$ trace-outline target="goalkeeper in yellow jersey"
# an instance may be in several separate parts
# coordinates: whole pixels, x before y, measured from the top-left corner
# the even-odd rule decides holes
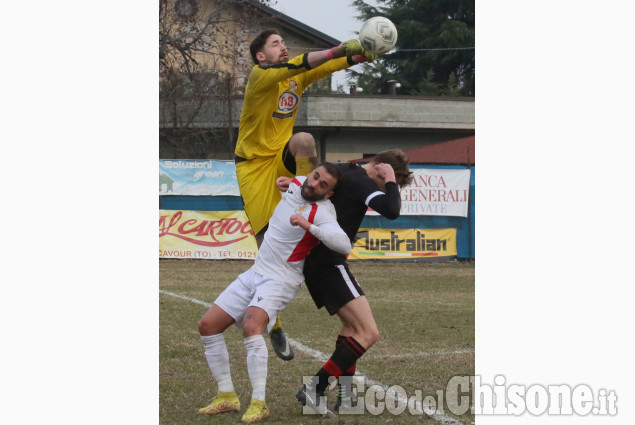
[[[340,70],[345,69],[355,64],[374,60],[377,56],[364,50],[358,40],[350,40],[330,49],[305,53],[290,60],[284,40],[276,29],[268,29],[260,33],[251,43],[250,51],[254,64],[248,79],[241,114],[237,143],[235,151],[237,177],[245,211],[249,219],[259,247],[271,216],[282,196],[274,183],[278,176],[308,175],[317,166],[317,155],[315,140],[311,134],[303,132],[293,133],[293,128],[303,91],[312,83]],[[279,315],[270,334],[274,351],[282,360],[291,360],[294,355],[280,326]]]

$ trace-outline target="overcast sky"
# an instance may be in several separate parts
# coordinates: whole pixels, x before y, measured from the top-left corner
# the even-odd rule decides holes
[[[350,5],[352,0],[275,0],[271,3],[271,7],[305,24],[341,41],[345,41],[358,36],[354,33],[361,27],[362,21],[358,21],[355,17],[357,13],[356,9]],[[346,91],[348,86],[345,81],[346,76],[345,71],[340,71],[333,74],[333,86],[334,90],[338,84],[344,84]],[[367,3],[376,4],[373,0],[366,0]]]
[[[354,32],[358,30],[362,22],[354,18],[357,13],[355,8],[350,5],[351,0],[272,0],[272,6],[273,8],[314,28],[330,36],[344,41],[356,37]]]

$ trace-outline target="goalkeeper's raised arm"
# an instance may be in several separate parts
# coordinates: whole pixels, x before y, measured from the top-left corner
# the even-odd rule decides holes
[[[342,43],[340,45],[327,50],[308,53],[308,63],[311,68],[314,68],[328,61],[328,60],[346,57],[350,58],[353,63],[371,62],[377,58],[377,55],[365,51],[358,40],[353,39]]]
[[[289,56],[285,41],[275,30],[265,31],[255,39],[250,47],[252,57],[254,64],[266,67],[275,66],[289,61]],[[358,40],[352,39],[332,48],[308,53],[305,57],[306,64],[309,69],[317,67],[332,59],[336,59],[344,57],[350,58],[351,62],[358,63],[372,61],[377,58],[377,55],[366,51]]]

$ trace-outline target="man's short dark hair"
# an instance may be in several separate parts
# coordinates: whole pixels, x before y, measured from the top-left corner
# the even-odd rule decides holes
[[[267,39],[273,34],[280,35],[277,29],[270,28],[263,31],[254,38],[250,45],[250,51],[254,64],[258,65],[259,63],[258,58],[257,60],[256,54],[261,51],[266,43]]]
[[[329,162],[325,162],[321,164],[328,173],[336,179],[336,184],[333,189],[334,191],[340,186],[340,182],[342,177],[342,174],[340,170],[335,164]]]

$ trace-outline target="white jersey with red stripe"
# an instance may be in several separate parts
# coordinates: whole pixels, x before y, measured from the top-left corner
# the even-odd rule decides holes
[[[345,233],[337,223],[335,209],[329,199],[325,199],[315,202],[310,202],[304,199],[301,194],[301,186],[307,177],[301,176],[293,179],[288,189],[275,209],[270,221],[253,268],[257,273],[294,286],[299,286],[304,280],[303,273],[304,259],[309,253],[321,240],[326,244],[339,246],[341,250],[351,250],[350,241]],[[294,214],[300,214],[312,224],[310,231],[305,231],[301,226],[295,226],[290,223],[290,217]]]

